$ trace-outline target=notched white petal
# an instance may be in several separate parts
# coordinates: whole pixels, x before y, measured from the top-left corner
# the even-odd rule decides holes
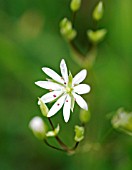
[[[60,68],[62,76],[64,79],[65,83],[69,82],[68,81],[68,73],[66,64],[64,59],[62,59],[60,64]]]
[[[68,122],[70,117],[70,113],[71,103],[71,98],[68,94],[67,96],[64,104],[63,111],[63,115],[65,122]]]
[[[49,112],[48,113],[47,117],[50,117],[56,114],[62,107],[64,103],[66,96],[67,95],[64,95],[58,99],[51,108]]]
[[[64,87],[56,83],[47,81],[39,81],[35,82],[35,84],[42,88],[52,90],[60,90],[64,88]]]
[[[85,110],[88,110],[88,106],[86,102],[81,96],[76,94],[77,93],[73,93],[73,97],[74,95],[75,100],[80,107]]]
[[[85,94],[89,92],[90,90],[90,86],[86,84],[80,84],[74,87],[74,92],[78,93],[79,94]]]
[[[61,91],[53,91],[46,94],[41,97],[41,99],[43,103],[47,103],[53,101],[57,98],[62,95],[63,91],[59,90]],[[40,104],[40,102],[37,103]]]
[[[45,73],[46,74],[54,80],[62,84],[64,84],[64,81],[63,80],[56,72],[49,68],[45,67],[42,68],[42,69]]]
[[[75,85],[80,83],[85,79],[87,74],[87,70],[85,69],[83,70],[81,70],[78,74],[77,73],[73,79],[73,83],[71,84]]]

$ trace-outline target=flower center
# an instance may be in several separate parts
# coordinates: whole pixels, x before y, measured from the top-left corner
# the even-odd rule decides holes
[[[67,93],[71,93],[73,89],[69,87],[66,87],[66,91]]]

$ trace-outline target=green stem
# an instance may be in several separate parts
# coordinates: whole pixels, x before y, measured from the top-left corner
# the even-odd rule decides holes
[[[73,12],[72,18],[72,22],[73,28],[75,24],[76,12]]]
[[[68,151],[70,149],[67,147],[68,146],[64,144],[61,139],[57,136],[55,136],[56,139],[59,144],[63,149],[63,150]],[[55,129],[53,124],[50,118],[48,118],[50,124],[53,130]]]
[[[49,146],[57,150],[64,151],[68,153],[69,154],[73,154],[78,146],[79,144],[79,142],[76,142],[74,147],[72,148],[70,148],[62,142],[62,140],[57,136],[55,136],[56,139],[59,144],[62,148],[62,149],[57,148],[51,145],[45,140],[45,143]],[[55,129],[53,124],[50,118],[48,118],[50,124],[53,130]]]
[[[63,151],[64,153],[64,150],[56,147],[48,143],[46,139],[44,139],[45,144],[50,147],[59,151]]]
[[[73,151],[76,150],[77,146],[78,148],[79,142],[76,142],[74,147],[72,149]]]

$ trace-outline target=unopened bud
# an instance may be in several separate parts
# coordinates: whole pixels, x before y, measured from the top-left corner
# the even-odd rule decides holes
[[[84,127],[83,127],[76,125],[75,128],[75,135],[74,140],[77,142],[81,142],[79,141],[83,140],[84,136]]]
[[[111,122],[114,128],[117,129],[121,130],[122,131],[131,136],[132,136],[132,112],[129,113],[127,112],[122,108],[121,108],[119,109],[118,109],[117,113],[114,115]]]
[[[85,123],[89,122],[90,118],[90,111],[88,110],[89,111],[83,110],[81,110],[80,113],[79,117],[81,122],[85,124]]]
[[[72,28],[72,24],[71,21],[70,21],[66,18],[64,18],[60,23],[60,31],[63,36],[68,40],[70,41],[74,39],[75,38],[77,33],[75,29]]]
[[[103,39],[105,36],[107,32],[107,30],[105,29],[101,29],[96,31],[90,30],[87,31],[87,35],[90,41],[96,44],[100,42],[102,39],[103,41]]]
[[[45,103],[43,103],[43,101],[39,98],[40,109],[42,114],[43,114],[43,116],[47,117],[47,113],[48,115],[49,110]]]
[[[71,0],[70,7],[73,12],[74,12],[78,10],[79,10],[79,9],[81,5],[81,0]]]
[[[104,2],[100,1],[95,8],[93,12],[93,18],[98,21],[99,20],[103,17],[104,8],[103,7],[103,3]]]
[[[29,127],[32,131],[35,136],[39,139],[41,140],[45,138],[46,137],[46,133],[47,129],[46,125],[43,121],[41,117],[36,116],[36,117],[33,118],[29,123]]]

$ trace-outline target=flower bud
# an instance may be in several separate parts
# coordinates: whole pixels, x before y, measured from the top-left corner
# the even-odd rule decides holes
[[[81,5],[81,0],[71,0],[70,7],[73,12],[74,12],[78,10],[79,10],[79,9]]]
[[[119,109],[118,109],[116,113],[113,117],[111,122],[114,128],[117,129],[121,130],[122,131],[131,136],[132,136],[132,112],[129,113],[127,112],[122,108],[121,108]]]
[[[87,31],[87,35],[90,41],[96,44],[100,42],[105,36],[107,32],[107,30],[105,29],[101,29],[96,31],[90,30]]]
[[[99,20],[103,17],[103,13],[104,11],[103,7],[103,3],[104,2],[100,1],[95,8],[93,12],[93,18],[98,21]]]
[[[29,123],[29,127],[32,131],[35,136],[39,139],[41,140],[45,138],[47,129],[46,125],[43,121],[41,117],[35,116],[37,117],[32,118],[32,119]]]
[[[81,122],[85,124],[85,123],[89,122],[90,118],[90,111],[88,110],[89,111],[83,110],[81,110],[80,113],[79,117]]]
[[[77,142],[81,142],[79,141],[83,140],[84,136],[84,127],[83,127],[76,125],[75,128],[75,135],[74,140]]]
[[[63,36],[68,40],[70,41],[74,39],[75,38],[77,33],[76,30],[75,31],[72,27],[72,25],[71,21],[70,21],[66,18],[64,18],[60,23],[60,31]]]
[[[55,127],[54,131],[48,131],[46,134],[47,137],[52,137],[57,136],[60,130],[60,128],[59,123],[56,128]]]
[[[47,113],[48,115],[49,110],[45,103],[43,103],[43,101],[39,98],[40,109],[42,114],[43,114],[43,116],[47,117]]]

